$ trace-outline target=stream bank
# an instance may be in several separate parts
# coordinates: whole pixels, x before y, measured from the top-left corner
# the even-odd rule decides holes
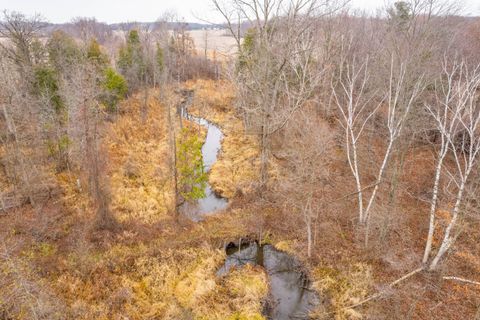
[[[309,314],[320,302],[318,294],[311,288],[311,284],[302,264],[297,258],[270,245],[261,245],[254,241],[249,243],[240,243],[238,247],[231,242],[226,248],[227,256],[224,264],[217,272],[217,276],[221,277],[229,273],[232,269],[239,268],[247,264],[263,267],[268,277],[270,290],[268,298],[264,303],[264,314],[272,320],[309,319]],[[188,112],[188,108],[192,103],[194,96],[194,91],[185,89],[182,93],[184,98],[177,111],[181,117],[206,128],[207,134],[201,150],[204,164],[204,170],[208,173],[217,159],[221,149],[221,145],[224,135],[219,127],[206,119],[194,116]],[[201,221],[205,215],[212,214],[227,207],[228,200],[219,196],[212,190],[211,184],[207,183],[206,192],[206,197],[190,203],[184,203],[181,207],[181,212],[195,222]]]
[[[213,164],[217,161],[218,156],[221,150],[221,143],[223,139],[223,134],[218,126],[203,118],[194,116],[188,113],[188,107],[192,104],[194,93],[194,91],[187,90],[182,92],[184,99],[177,111],[181,117],[206,128],[207,130],[206,138],[201,150],[204,168],[204,172],[209,173]],[[212,214],[227,207],[228,203],[227,199],[216,194],[207,180],[205,192],[206,196],[194,202],[186,202],[181,205],[180,209],[183,214],[195,222],[201,221],[205,215]]]
[[[253,242],[248,244],[240,244],[240,246],[230,243],[226,246],[227,258],[224,264],[217,272],[217,276],[223,276],[229,273],[233,269],[240,268],[248,264],[263,267],[268,276],[270,291],[269,296],[264,305],[264,313],[269,319],[276,320],[305,319],[309,319],[309,313],[320,304],[320,300],[319,296],[311,287],[311,283],[300,261],[292,255],[277,249],[272,245],[268,244],[262,245],[257,242]]]

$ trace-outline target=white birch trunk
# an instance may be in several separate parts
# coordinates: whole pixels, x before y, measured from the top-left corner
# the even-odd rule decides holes
[[[459,215],[460,206],[463,199],[463,194],[464,192],[466,179],[464,179],[461,184],[458,191],[454,208],[453,212],[453,216],[446,230],[443,238],[442,243],[436,255],[429,266],[429,270],[433,270],[437,268],[438,263],[443,256],[454,242],[454,238],[451,235],[452,230],[456,225]]]
[[[422,263],[426,264],[430,256],[435,228],[435,216],[437,204],[438,196],[439,185],[443,163],[446,154],[448,149],[445,143],[445,139],[442,133],[442,148],[440,152],[440,156],[437,163],[435,174],[433,190],[431,202],[429,222],[429,229],[423,258]]]

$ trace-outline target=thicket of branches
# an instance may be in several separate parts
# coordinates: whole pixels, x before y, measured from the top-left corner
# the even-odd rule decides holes
[[[480,128],[479,76],[480,56],[478,49],[477,21],[459,17],[460,9],[454,1],[397,1],[376,17],[349,12],[345,2],[310,0],[279,1],[275,0],[215,1],[214,5],[223,16],[231,34],[237,41],[238,51],[237,62],[230,75],[238,90],[237,110],[243,117],[246,129],[252,134],[258,135],[261,142],[261,185],[268,187],[272,172],[269,167],[273,159],[287,160],[290,165],[286,175],[292,177],[279,189],[304,220],[309,256],[314,242],[315,226],[321,214],[334,199],[326,199],[317,193],[331,185],[333,151],[325,152],[332,143],[331,133],[317,131],[316,127],[340,127],[340,133],[334,138],[340,145],[352,180],[341,189],[349,192],[348,198],[356,198],[356,230],[363,235],[364,246],[368,247],[370,238],[379,239],[387,232],[380,226],[382,219],[396,218],[401,210],[400,199],[408,193],[404,181],[406,159],[418,150],[427,150],[433,155],[431,168],[420,168],[434,172],[431,183],[423,185],[423,195],[415,195],[430,203],[430,210],[417,213],[425,216],[426,225],[418,228],[429,232],[425,236],[425,255],[422,262],[428,269],[436,269],[445,254],[453,245],[470,217],[478,213],[475,200],[465,195],[466,189],[477,190],[474,177],[478,172]],[[440,209],[451,213],[451,219],[445,224],[438,221],[437,214]],[[439,245],[432,248],[433,235],[443,238]],[[239,26],[249,25],[247,31]]]

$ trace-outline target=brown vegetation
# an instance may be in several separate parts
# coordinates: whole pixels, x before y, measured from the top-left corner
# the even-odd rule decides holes
[[[94,38],[108,44],[109,33],[94,21],[79,19],[74,23],[83,43],[78,44],[66,35],[56,34],[48,47],[38,41],[41,20],[17,14],[5,16],[0,28],[14,42],[0,51],[0,206],[0,319],[263,319],[269,288],[267,275],[261,267],[246,266],[219,278],[216,274],[226,257],[225,244],[244,238],[270,243],[300,259],[323,302],[310,316],[315,319],[478,319],[480,307],[479,161],[480,155],[480,62],[478,52],[478,21],[455,16],[454,5],[445,6],[439,1],[396,2],[383,17],[351,16],[339,0],[333,7],[320,0],[295,0],[285,7],[275,0],[232,1],[233,6],[214,1],[223,14],[238,46],[237,56],[226,59],[222,70],[214,58],[198,54],[184,25],[170,34],[166,29],[169,19],[159,22],[156,30],[132,30],[117,62],[130,87],[130,96],[121,102],[125,83]],[[177,143],[181,128],[187,126],[202,141],[206,130],[180,117],[178,109],[190,89],[194,96],[188,111],[218,125],[224,133],[221,152],[208,177],[213,189],[229,201],[226,209],[195,224],[180,213]],[[246,32],[231,19],[239,16],[250,23]],[[8,31],[12,21],[24,29]],[[57,61],[50,47],[62,53]]]
[[[258,180],[258,143],[254,136],[247,135],[240,118],[235,113],[233,108],[234,100],[234,89],[227,81],[217,81],[199,80],[197,81],[191,81],[186,84],[187,88],[193,89],[195,93],[194,99],[190,111],[191,113],[206,118],[210,121],[220,126],[224,135],[222,143],[222,149],[218,160],[213,166],[209,176],[209,180],[214,189],[218,194],[228,198],[233,198],[236,192],[245,193],[252,190],[251,186]]]

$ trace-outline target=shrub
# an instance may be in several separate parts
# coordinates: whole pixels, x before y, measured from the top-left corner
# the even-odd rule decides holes
[[[110,112],[116,111],[119,100],[120,101],[124,98],[128,90],[126,81],[123,77],[110,67],[104,70],[104,80],[102,85],[105,92],[102,101]]]

